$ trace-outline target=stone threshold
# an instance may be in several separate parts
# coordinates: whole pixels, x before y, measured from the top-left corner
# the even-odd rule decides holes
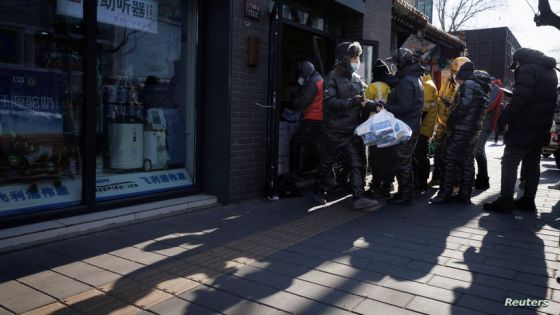
[[[158,217],[168,216],[180,213],[193,211],[211,207],[218,206],[217,197],[203,194],[198,195],[190,196],[120,208],[64,218],[10,228],[0,230],[0,253],[69,238],[84,234],[112,228],[122,225],[137,223]]]

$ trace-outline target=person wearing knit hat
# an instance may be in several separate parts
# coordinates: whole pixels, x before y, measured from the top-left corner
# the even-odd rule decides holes
[[[323,122],[324,132],[321,156],[316,175],[314,191],[314,201],[322,205],[326,204],[327,179],[332,171],[332,166],[336,158],[342,151],[345,155],[348,168],[349,166],[351,188],[353,197],[353,209],[358,210],[372,207],[376,205],[378,201],[365,197],[364,185],[365,177],[365,147],[361,138],[354,133],[356,127],[368,118],[370,112],[376,111],[380,103],[373,101],[367,101],[364,97],[365,84],[356,72],[360,65],[360,57],[362,50],[360,44],[356,42],[343,42],[336,47],[336,64],[324,80]]]

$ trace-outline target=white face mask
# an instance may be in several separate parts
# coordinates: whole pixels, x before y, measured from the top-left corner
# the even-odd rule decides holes
[[[298,77],[298,83],[300,86],[304,86],[303,85],[305,81],[303,77]]]
[[[354,72],[358,71],[358,70],[360,66],[360,62],[356,63],[351,63],[352,68]]]

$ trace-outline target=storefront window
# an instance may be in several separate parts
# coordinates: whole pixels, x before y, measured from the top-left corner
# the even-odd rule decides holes
[[[56,1],[42,0],[2,0],[0,4],[0,217],[73,205],[81,203],[82,194],[81,167],[81,117],[83,93],[83,52],[84,40],[82,18],[62,15],[58,12]]]
[[[136,1],[98,1],[98,70],[99,90],[97,140],[96,196],[99,201],[163,191],[187,188],[193,184],[194,162],[194,101],[190,67],[188,59],[195,53],[189,41],[190,18],[188,4],[194,1],[166,0],[140,0]]]

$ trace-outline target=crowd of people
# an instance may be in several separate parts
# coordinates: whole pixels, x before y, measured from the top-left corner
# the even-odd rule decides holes
[[[451,63],[451,74],[441,85],[439,91],[417,55],[405,48],[396,49],[387,60],[377,60],[373,66],[373,81],[367,86],[356,72],[360,67],[361,45],[357,42],[345,42],[338,45],[336,51],[336,64],[324,80],[309,61],[300,63],[298,82],[301,86],[293,101],[295,110],[303,112],[303,121],[290,142],[290,162],[287,182],[294,186],[298,179],[300,147],[311,142],[318,143],[321,153],[317,168],[314,189],[314,200],[319,204],[327,204],[327,192],[337,184],[332,168],[342,154],[346,178],[353,197],[353,208],[357,210],[373,207],[381,199],[387,199],[387,204],[412,205],[417,196],[426,192],[429,187],[440,186],[437,194],[428,201],[433,205],[454,203],[470,204],[473,188],[482,190],[490,188],[485,149],[485,143],[501,124],[505,129],[500,198],[483,206],[486,211],[509,212],[515,209],[536,211],[534,200],[539,180],[541,148],[549,143],[551,126],[558,99],[556,61],[539,51],[523,48],[515,52],[511,68],[515,77],[513,92],[502,88],[502,82],[479,69],[466,57],[458,57]],[[372,115],[376,114],[385,109],[410,127],[413,135],[410,139],[388,147],[365,146],[361,138],[355,134],[355,129]],[[518,164],[522,164],[525,185],[523,197],[513,200]],[[372,175],[372,181],[367,185],[365,181],[368,165]],[[396,71],[391,71],[385,61],[389,61],[396,66]],[[433,171],[429,159],[430,153],[435,157]],[[397,190],[391,195],[396,178]]]

